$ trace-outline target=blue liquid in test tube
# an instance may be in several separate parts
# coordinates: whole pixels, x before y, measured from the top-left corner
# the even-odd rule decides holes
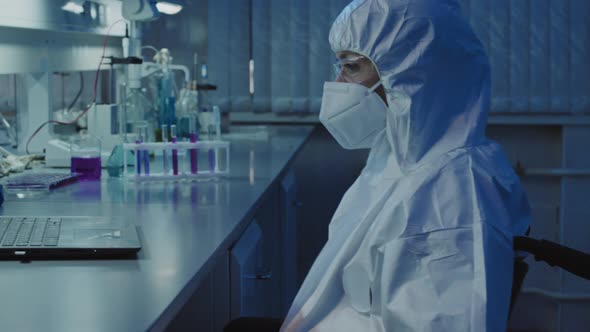
[[[136,173],[137,175],[141,175],[141,169],[142,157],[143,151],[139,149],[135,149],[136,155]],[[142,132],[141,128],[139,128],[137,133],[137,137],[135,142],[137,145],[141,144],[143,139],[142,136]]]

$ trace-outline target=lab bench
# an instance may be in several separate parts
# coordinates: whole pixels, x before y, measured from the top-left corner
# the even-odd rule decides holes
[[[231,163],[230,174],[226,177],[207,181],[179,182],[159,181],[138,183],[110,177],[103,171],[101,181],[76,183],[39,195],[20,197],[9,195],[0,210],[1,215],[62,216],[102,216],[135,220],[142,246],[136,259],[106,260],[34,260],[30,262],[0,261],[0,331],[128,331],[163,330],[218,331],[229,319],[244,315],[280,316],[284,314],[295,292],[295,245],[296,181],[289,165],[314,128],[309,126],[244,126],[231,128],[229,133]]]

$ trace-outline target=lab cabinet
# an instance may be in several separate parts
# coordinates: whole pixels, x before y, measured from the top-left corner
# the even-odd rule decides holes
[[[295,174],[291,171],[287,171],[278,185],[270,188],[266,198],[258,209],[251,224],[231,250],[230,276],[231,274],[231,314],[232,318],[248,316],[279,317],[284,317],[297,291],[296,245],[297,241],[296,226],[296,213],[298,207]]]
[[[256,210],[249,228],[243,234],[231,250],[232,263],[230,267],[230,277],[232,281],[231,290],[232,318],[243,316],[279,317],[282,315],[281,306],[283,299],[282,289],[283,269],[282,245],[283,241],[281,234],[282,225],[280,206],[280,187],[278,182],[268,189],[264,199]],[[239,260],[242,265],[238,268],[234,263],[238,262],[238,257],[247,255],[248,259]],[[256,230],[259,237],[253,237],[253,230]],[[235,295],[240,294],[240,299]]]
[[[269,317],[284,317],[297,291],[297,250],[296,217],[298,208],[296,178],[292,171],[288,171],[269,187],[257,206],[251,212],[250,222],[238,237],[214,263],[214,268],[198,286],[171,324],[167,327],[167,331],[183,331],[187,330],[210,331],[222,331],[224,325],[231,319],[248,316]]]
[[[187,331],[210,332],[218,332],[222,331],[224,326],[229,320],[230,315],[229,310],[229,299],[230,289],[228,288],[229,280],[229,253],[226,252],[218,258],[212,270],[204,280],[200,282],[193,294],[182,307],[180,311],[166,328],[166,332],[182,332]]]
[[[230,256],[230,310],[231,318],[264,316],[266,312],[265,300],[267,288],[265,284],[272,276],[268,270],[264,270],[264,266],[262,248],[262,232],[257,222],[253,221],[232,249]]]
[[[297,190],[295,172],[289,171],[285,176],[281,182],[281,200],[280,205],[281,219],[282,253],[283,267],[282,290],[282,315],[285,316],[295,296],[298,289],[297,250],[298,237],[297,230],[297,209],[302,205],[297,197]]]
[[[578,142],[590,142],[590,127],[574,116],[567,116],[573,125],[556,123],[544,125],[527,125],[493,124],[487,128],[487,136],[500,143],[512,164],[517,165],[531,208],[531,237],[557,242],[584,252],[590,252],[590,228],[587,227],[590,216],[586,208],[590,194],[590,156],[587,152],[587,146]],[[529,270],[526,276],[519,296],[513,309],[509,325],[509,331],[590,331],[590,288],[589,282],[566,271],[535,260],[530,255],[526,261],[529,265]],[[538,114],[530,117],[538,122],[544,117]]]

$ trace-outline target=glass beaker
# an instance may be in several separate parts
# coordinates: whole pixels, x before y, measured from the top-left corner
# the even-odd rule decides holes
[[[189,130],[191,126],[196,125],[196,118],[198,114],[198,96],[197,91],[192,89],[186,91],[181,99],[177,102],[176,111],[176,117],[177,119],[176,124],[178,129],[178,133],[179,137],[184,138],[190,138],[191,131]]]
[[[92,136],[80,136],[76,137],[72,137],[70,141],[71,172],[80,174],[78,179],[84,181],[95,180],[99,180],[101,177],[101,142],[99,138]]]
[[[125,152],[122,145],[118,144],[112,149],[111,153],[107,162],[107,166],[106,166],[109,176],[114,177],[118,177],[122,176],[123,171],[124,167],[124,154]]]
[[[154,139],[153,126],[154,121],[153,116],[153,105],[146,96],[144,90],[136,88],[133,88],[128,91],[124,105],[123,123],[125,123],[124,130],[124,134],[135,134],[138,127],[148,126],[149,134],[148,140],[152,141]]]

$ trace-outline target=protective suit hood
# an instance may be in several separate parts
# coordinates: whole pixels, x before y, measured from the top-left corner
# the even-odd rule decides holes
[[[330,32],[329,39],[333,52],[350,51],[364,55],[373,61],[379,71],[386,93],[390,111],[387,120],[386,135],[394,155],[389,166],[393,169],[399,168],[403,172],[454,149],[480,144],[485,141],[484,133],[490,99],[490,70],[488,58],[480,42],[463,19],[459,19],[461,9],[455,0],[356,0],[349,4],[335,21]]]

